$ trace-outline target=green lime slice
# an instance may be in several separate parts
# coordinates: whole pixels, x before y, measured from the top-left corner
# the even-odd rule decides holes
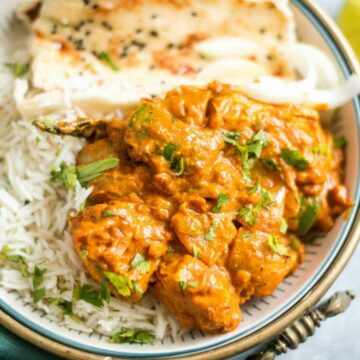
[[[360,60],[360,0],[348,0],[345,5],[340,15],[339,19],[339,23],[341,28],[346,36],[353,47]]]

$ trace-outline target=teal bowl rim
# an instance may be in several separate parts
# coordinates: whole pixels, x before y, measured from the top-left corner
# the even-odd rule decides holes
[[[360,175],[358,171],[357,178],[357,183],[354,196],[355,202],[347,221],[345,222],[337,239],[330,250],[328,255],[321,265],[315,276],[308,280],[299,292],[275,312],[260,322],[237,334],[225,340],[215,341],[210,345],[194,347],[193,349],[181,351],[171,351],[158,355],[156,354],[132,353],[102,349],[95,347],[81,344],[75,341],[70,340],[53,332],[48,331],[27,318],[0,299],[0,308],[18,321],[32,330],[48,338],[71,347],[91,353],[108,356],[135,358],[147,358],[150,356],[154,358],[159,358],[192,355],[200,352],[209,351],[227,345],[255,332],[277,319],[305,297],[311,290],[327,270],[341,249],[345,242],[354,225],[354,221],[359,211],[360,195]],[[292,3],[306,16],[319,32],[330,48],[335,56],[344,76],[347,78],[352,74],[351,69],[337,42],[322,22],[302,0],[291,0]],[[356,116],[356,122],[359,142],[360,144],[360,98],[358,97],[353,100],[353,104]]]

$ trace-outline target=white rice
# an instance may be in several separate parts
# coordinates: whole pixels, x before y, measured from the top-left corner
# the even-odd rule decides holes
[[[75,252],[68,226],[67,219],[68,213],[78,210],[92,189],[83,189],[79,184],[74,191],[67,192],[62,184],[50,182],[50,171],[54,166],[58,166],[61,162],[74,163],[76,155],[83,145],[83,141],[77,139],[57,137],[40,132],[28,121],[19,118],[13,98],[14,79],[3,66],[3,62],[10,62],[0,55],[0,211],[0,251],[5,245],[11,249],[10,254],[22,256],[26,263],[31,274],[36,266],[47,270],[42,285],[46,290],[46,298],[61,298],[71,302],[73,287],[76,282],[81,284],[88,283],[94,285],[82,266],[80,260]],[[68,328],[90,333],[96,332],[107,336],[116,332],[122,327],[146,329],[160,339],[168,334],[174,337],[179,334],[180,329],[176,320],[169,315],[161,305],[155,303],[150,297],[146,296],[140,305],[131,306],[114,298],[102,308],[98,308],[81,300],[73,301],[73,312],[81,322],[76,322],[68,316],[64,316],[61,309],[42,300],[35,304],[33,302],[32,276],[25,278],[12,262],[0,261],[0,286],[10,290],[16,290],[22,297],[25,303],[30,303],[34,308],[43,309],[49,318]],[[67,110],[61,115],[70,118],[74,115],[74,110]],[[25,56],[24,52],[14,56],[23,60]]]

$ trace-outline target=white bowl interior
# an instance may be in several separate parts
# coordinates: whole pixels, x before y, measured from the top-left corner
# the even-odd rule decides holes
[[[16,318],[45,335],[65,343],[87,350],[108,355],[117,355],[160,356],[194,352],[203,349],[213,348],[243,337],[262,327],[287,310],[304,296],[318,280],[334,258],[345,238],[350,226],[356,209],[355,208],[346,223],[343,218],[338,219],[335,226],[326,238],[318,239],[308,247],[305,261],[294,274],[287,278],[271,296],[261,299],[254,299],[242,307],[243,319],[238,329],[228,334],[217,336],[210,336],[198,331],[190,331],[178,339],[168,338],[152,346],[148,345],[121,345],[111,344],[102,336],[86,334],[67,329],[48,319],[42,312],[23,302],[22,298],[14,291],[8,292],[0,287],[0,303],[3,308]],[[352,198],[357,199],[357,182],[359,162],[359,130],[357,126],[355,109],[354,104],[350,103],[342,109],[338,131],[348,139],[349,144],[347,152],[346,183]],[[303,41],[316,45],[330,54],[337,65],[340,73],[344,75],[344,69],[340,66],[339,61],[319,30],[315,27],[300,8],[293,6],[297,21],[299,36]]]

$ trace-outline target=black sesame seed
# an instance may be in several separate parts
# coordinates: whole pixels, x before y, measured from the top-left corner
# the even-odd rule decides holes
[[[140,34],[143,30],[141,28],[137,28],[139,29],[136,29],[136,34]]]
[[[191,16],[196,17],[197,17],[198,13],[194,11],[192,13],[191,11]]]
[[[259,30],[260,34],[264,34],[266,31],[266,29],[264,28],[262,28]]]
[[[168,43],[167,47],[168,49],[172,49],[175,45],[172,43]]]
[[[89,36],[91,34],[91,30],[90,32],[89,30],[85,32],[85,36]]]
[[[92,6],[92,9],[96,10],[96,8],[97,10],[99,6],[96,4]]]
[[[156,19],[157,17],[157,15],[156,14],[152,14],[151,17],[152,19]]]
[[[155,30],[151,30],[149,34],[150,34],[150,36],[154,37],[158,37],[159,35],[159,33]]]
[[[107,21],[102,21],[101,24],[104,28],[110,31],[114,29],[113,28]]]
[[[83,0],[84,5],[86,6],[90,4],[90,0]]]
[[[143,49],[147,46],[146,45],[144,42],[136,40],[133,40],[131,43],[131,45],[138,47],[141,51]]]
[[[24,202],[24,205],[29,205],[30,204],[30,200],[26,199]]]

